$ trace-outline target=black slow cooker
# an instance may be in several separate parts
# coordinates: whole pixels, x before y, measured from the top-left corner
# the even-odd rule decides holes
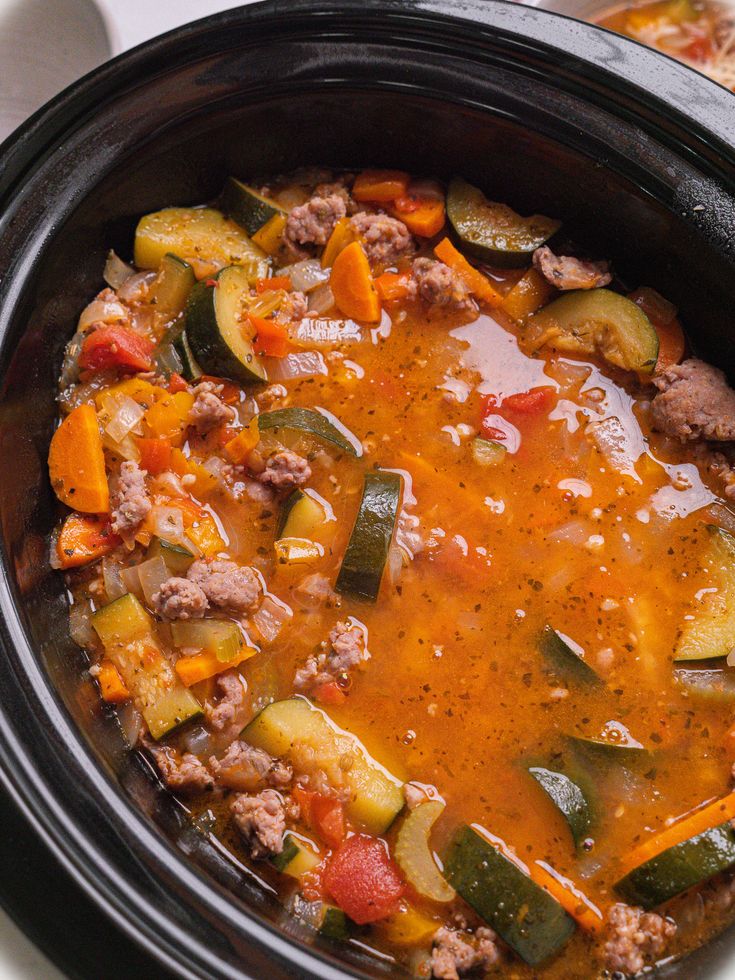
[[[533,209],[561,216],[573,238],[612,258],[621,277],[645,270],[645,280],[677,304],[704,356],[734,373],[735,101],[730,93],[695,73],[622,37],[553,14],[497,0],[270,0],[194,23],[135,49],[94,71],[41,110],[0,148],[0,608],[0,779],[13,806],[54,855],[53,862],[31,864],[29,891],[45,907],[56,875],[64,876],[129,939],[130,954],[181,977],[395,976],[393,966],[356,944],[339,950],[300,934],[265,887],[191,823],[187,811],[167,795],[141,757],[129,754],[114,716],[78,692],[82,655],[69,638],[63,582],[48,565],[48,536],[57,515],[44,464],[56,413],[54,394],[61,356],[79,310],[100,287],[100,272],[110,245],[125,256],[139,214],[173,203],[198,202],[215,196],[227,175],[280,172],[302,164],[398,166],[446,178],[457,171],[525,214]],[[666,974],[710,976],[735,961],[735,933],[729,933]],[[122,959],[100,964],[100,976],[126,975]],[[86,921],[91,943],[98,927],[92,913]]]

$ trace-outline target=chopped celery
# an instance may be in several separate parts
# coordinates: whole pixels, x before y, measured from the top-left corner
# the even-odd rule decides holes
[[[502,444],[479,437],[475,437],[471,445],[473,458],[476,463],[483,466],[495,466],[502,462],[506,456],[507,450]]]

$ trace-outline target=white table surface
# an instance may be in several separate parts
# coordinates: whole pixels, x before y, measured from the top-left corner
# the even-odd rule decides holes
[[[178,25],[214,12],[241,5],[242,0],[115,0],[6,0],[0,0],[0,141],[30,114],[75,79],[114,55]],[[23,934],[6,914],[0,909],[0,980],[63,980],[63,976]]]

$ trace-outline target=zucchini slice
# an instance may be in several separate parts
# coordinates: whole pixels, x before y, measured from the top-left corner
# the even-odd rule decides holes
[[[145,720],[152,737],[157,740],[187,721],[201,714],[202,710],[200,703],[182,683],[161,651],[153,635],[154,622],[138,600],[132,594],[126,594],[100,609],[92,618],[92,625],[104,646],[107,657],[115,664],[138,709]]]
[[[728,821],[667,849],[631,871],[614,885],[615,889],[628,903],[650,909],[663,903],[691,887],[705,881],[735,864],[735,832]]]
[[[237,661],[244,644],[244,640],[241,630],[235,622],[228,620],[201,619],[203,620],[181,620],[172,622],[170,627],[172,642],[175,647],[182,649],[193,649],[214,655],[218,661],[226,663]]]
[[[269,860],[278,871],[295,878],[299,878],[303,874],[314,869],[322,860],[321,855],[312,847],[308,846],[306,842],[292,833],[287,833],[283,840],[283,848],[280,854],[272,855]]]
[[[280,512],[276,536],[278,539],[285,538],[298,538],[311,540],[315,531],[325,523],[326,515],[323,507],[311,495],[296,488],[285,501]]]
[[[532,766],[528,771],[563,815],[569,827],[575,846],[579,847],[588,835],[593,822],[592,810],[587,797],[579,785],[563,773],[542,767]]]
[[[335,586],[337,592],[354,598],[376,602],[383,574],[393,536],[400,505],[402,482],[398,474],[384,470],[365,473],[362,499]]]
[[[610,722],[607,727],[617,736],[613,739],[607,739],[603,737],[593,738],[578,736],[568,736],[571,745],[578,755],[596,768],[603,764],[607,765],[614,764],[630,767],[644,764],[652,759],[650,752],[634,738],[630,734],[622,724],[615,722]]]
[[[189,550],[180,545],[176,545],[155,536],[147,550],[146,559],[161,557],[173,576],[185,576],[188,569],[193,562],[195,557]]]
[[[309,409],[297,407],[291,407],[259,414],[258,419],[258,424],[260,431],[286,429],[303,431],[310,435],[333,444],[353,456],[362,455],[355,445],[332,423],[321,413]]]
[[[615,367],[649,376],[657,363],[659,343],[656,331],[646,315],[638,305],[620,294],[602,289],[571,291],[553,301],[528,320],[524,339],[536,349],[547,346],[558,351],[586,356],[599,355]]]
[[[158,269],[167,253],[172,253],[190,265],[198,279],[213,275],[219,270],[230,265],[242,267],[251,283],[268,275],[269,264],[266,256],[248,237],[238,225],[226,219],[221,212],[210,208],[168,208],[146,215],[140,219],[135,234],[134,257],[136,266],[141,269]]]
[[[299,773],[307,766],[312,770],[338,774],[349,794],[346,806],[348,815],[353,822],[373,834],[381,834],[388,828],[404,805],[402,784],[371,759],[358,739],[334,724],[327,715],[304,698],[298,697],[272,703],[263,709],[245,728],[241,737],[250,744],[264,749],[275,757],[288,757]],[[348,769],[341,769],[341,762],[348,757],[352,764]]]
[[[164,255],[161,261],[157,277],[153,283],[150,296],[158,311],[168,320],[174,319],[183,312],[189,295],[196,282],[196,278],[191,265],[169,252]]]
[[[180,373],[185,380],[191,382],[196,381],[202,376],[204,372],[197,362],[191,349],[186,331],[183,327],[171,341],[173,347],[179,359],[181,365],[181,369]]]
[[[550,958],[568,941],[575,929],[574,921],[551,895],[538,885],[514,862],[469,826],[463,826],[455,833],[444,859],[444,873],[450,883],[462,897],[504,940],[527,964],[535,966]]]
[[[248,273],[239,266],[229,266],[218,274],[214,285],[199,282],[192,291],[185,312],[186,336],[196,362],[208,374],[220,377],[229,377],[244,383],[260,383],[267,380],[265,368],[255,353],[253,343],[255,332],[244,313],[243,300],[249,290]]]
[[[255,189],[233,177],[229,177],[222,193],[222,210],[227,214],[251,236],[260,230],[270,219],[279,215],[285,215],[285,211],[275,202],[258,193]]]
[[[735,538],[726,531],[714,525],[706,525],[709,538],[706,560],[712,572],[713,583],[717,586],[717,592],[704,594],[695,611],[694,619],[685,621],[675,646],[674,656],[675,662],[726,657],[735,645]]]
[[[547,661],[551,670],[555,676],[566,683],[601,686],[603,682],[599,676],[571,646],[565,636],[547,624],[544,628],[539,640],[539,647]]]
[[[297,893],[291,905],[290,918],[296,917],[300,921],[304,923],[323,937],[331,940],[342,941],[349,939],[351,921],[342,910],[335,906],[320,901],[308,902]]]
[[[481,191],[460,178],[456,177],[450,181],[447,196],[447,213],[453,229],[464,251],[475,258],[492,265],[504,267],[522,267],[529,263],[534,251],[552,237],[562,223],[539,214],[524,218],[505,205],[489,201]]]

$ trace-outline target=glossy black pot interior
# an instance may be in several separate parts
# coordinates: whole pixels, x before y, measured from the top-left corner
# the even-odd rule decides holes
[[[5,784],[69,871],[125,929],[183,977],[385,975],[392,967],[353,948],[339,959],[335,948],[310,946],[290,930],[272,895],[187,824],[186,812],[163,793],[142,759],[127,757],[116,725],[77,683],[83,659],[68,637],[63,583],[47,568],[47,537],[58,513],[43,468],[55,414],[54,385],[63,346],[81,308],[101,286],[100,272],[109,246],[128,256],[137,216],[171,203],[199,202],[216,195],[226,174],[265,174],[305,164],[398,166],[444,177],[458,171],[519,211],[543,211],[563,218],[571,236],[590,243],[595,254],[611,256],[622,278],[653,285],[679,305],[703,352],[732,371],[734,161],[735,127],[730,94],[705,79],[622,38],[546,13],[493,0],[418,4],[370,0],[295,2],[250,6],[180,30],[107,65],[44,109],[0,151],[0,319],[2,390],[0,409],[0,507],[4,655],[0,664],[0,767]],[[699,976],[712,975],[732,947],[732,935],[686,963]]]

